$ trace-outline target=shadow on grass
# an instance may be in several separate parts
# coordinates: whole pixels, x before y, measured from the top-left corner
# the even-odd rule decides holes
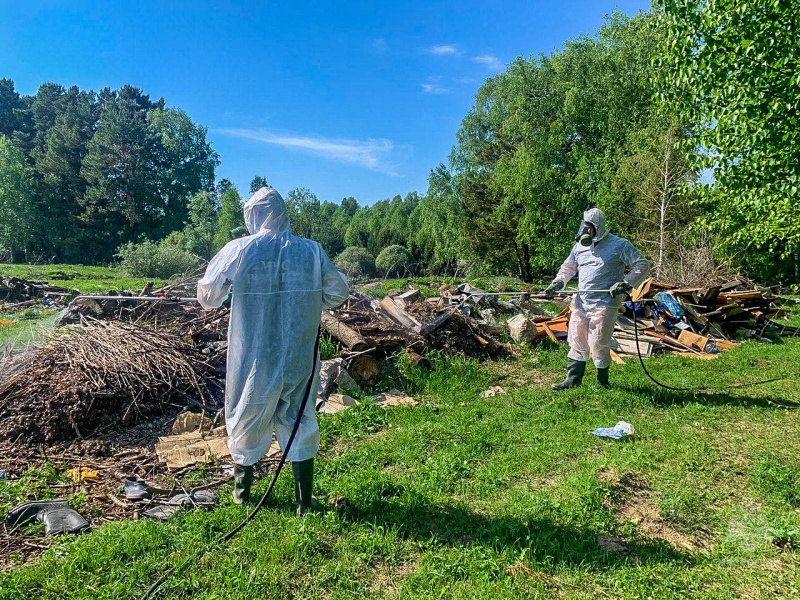
[[[756,396],[734,395],[721,389],[717,391],[674,391],[650,385],[646,386],[627,386],[623,388],[634,394],[650,399],[658,407],[673,406],[684,406],[688,404],[700,404],[710,406],[724,406],[753,407],[779,409],[794,408],[800,408],[800,404],[775,395]]]
[[[396,528],[401,538],[421,542],[431,542],[457,547],[479,546],[493,548],[499,553],[507,551],[518,556],[527,551],[530,556],[551,563],[583,568],[587,566],[601,568],[630,566],[632,562],[639,564],[672,563],[692,564],[691,557],[677,551],[664,540],[636,540],[625,543],[625,550],[621,552],[606,552],[598,547],[598,536],[603,532],[590,529],[581,529],[540,519],[523,520],[505,517],[493,518],[450,505],[435,506],[424,503],[401,504],[387,500],[349,507],[344,518],[352,522],[363,522]]]

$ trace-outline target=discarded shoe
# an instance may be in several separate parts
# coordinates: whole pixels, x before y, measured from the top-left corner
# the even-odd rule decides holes
[[[144,480],[135,476],[125,477],[124,487],[125,495],[127,500],[137,501],[149,499],[151,495],[147,490],[147,484]]]
[[[75,534],[80,532],[89,527],[89,523],[78,513],[73,509],[67,507],[47,510],[43,514],[43,520],[46,526],[45,535]]]
[[[169,505],[174,506],[179,506],[188,508],[192,508],[195,506],[204,506],[202,507],[212,506],[216,501],[214,494],[207,490],[198,490],[191,493],[191,495],[184,493],[173,496],[169,501]]]
[[[62,498],[48,501],[33,501],[22,504],[12,509],[6,516],[6,521],[12,525],[21,525],[34,519],[43,520],[43,514],[41,518],[40,515],[44,512],[56,509],[67,508],[66,500]]]
[[[11,510],[6,517],[8,523],[14,525],[22,525],[35,519],[46,524],[46,535],[55,535],[67,533],[77,533],[89,527],[89,523],[76,511],[68,506],[65,499],[58,499],[49,501],[35,501],[22,504]]]
[[[166,521],[182,510],[182,506],[178,505],[161,505],[143,512],[142,515],[147,518],[160,521]]]

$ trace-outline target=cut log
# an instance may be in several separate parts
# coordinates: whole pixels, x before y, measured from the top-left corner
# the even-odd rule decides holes
[[[369,345],[363,337],[356,331],[348,326],[336,317],[326,311],[322,311],[321,322],[325,330],[351,350],[358,352],[368,349]]]
[[[415,352],[407,350],[405,354],[406,359],[411,364],[426,370],[430,369],[431,365],[427,358]]]
[[[379,367],[377,361],[372,357],[365,355],[361,355],[353,358],[347,366],[347,370],[350,374],[357,382],[368,385],[372,385],[377,381],[379,373]]]

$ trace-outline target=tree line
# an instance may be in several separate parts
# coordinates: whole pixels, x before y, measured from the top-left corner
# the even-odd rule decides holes
[[[573,40],[551,54],[519,58],[482,85],[458,132],[450,157],[431,171],[427,193],[397,196],[363,207],[351,196],[338,202],[322,201],[310,190],[299,186],[285,194],[293,233],[317,240],[342,265],[361,274],[381,274],[375,259],[389,272],[512,274],[529,281],[552,274],[572,243],[584,209],[596,205],[605,211],[614,229],[647,251],[658,277],[697,280],[714,264],[743,270],[762,279],[787,280],[795,274],[799,238],[797,85],[798,49],[790,40],[799,18],[780,3],[764,10],[747,0],[731,13],[699,0],[663,0],[651,11],[629,16],[614,12],[596,33]],[[214,181],[219,158],[206,139],[206,128],[193,123],[185,113],[130,86],[96,93],[45,83],[34,96],[20,96],[9,79],[0,81],[0,247],[16,259],[44,257],[71,262],[109,262],[120,248],[144,240],[206,258],[243,231],[240,193],[228,180]],[[261,174],[253,178],[250,193],[268,182]]]

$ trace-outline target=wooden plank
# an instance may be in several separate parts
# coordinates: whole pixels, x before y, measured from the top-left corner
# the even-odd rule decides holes
[[[613,362],[620,365],[625,365],[626,363],[625,362],[615,351],[611,350],[610,354]]]
[[[739,345],[735,342],[725,340],[721,340],[714,340],[716,347],[721,351],[725,351],[735,349]]]
[[[452,312],[443,312],[434,318],[423,323],[421,328],[419,332],[422,335],[426,335],[433,331],[450,319]]]
[[[548,338],[550,338],[551,341],[556,342],[558,341],[555,335],[552,330],[546,322],[542,322],[541,325],[546,333]]]
[[[718,358],[719,354],[698,353],[684,352],[677,352],[679,355],[691,358],[707,360],[712,360]]]
[[[422,332],[422,324],[411,316],[390,297],[386,296],[381,300],[380,305],[381,309],[394,321],[398,324],[417,333]]]
[[[632,291],[631,295],[632,301],[638,301],[647,296],[650,290],[653,279],[652,278],[648,278],[638,287]]]
[[[683,330],[679,336],[678,341],[683,344],[703,353],[710,340],[708,337],[699,335],[685,330]]]
[[[404,307],[414,303],[420,300],[421,296],[419,289],[413,289],[398,295],[394,297],[394,301]]]
[[[637,343],[633,340],[615,338],[619,347],[619,352],[624,354],[633,355],[637,355]],[[651,356],[653,349],[653,344],[646,342],[640,340],[638,347],[640,352],[643,357],[647,357]]]

